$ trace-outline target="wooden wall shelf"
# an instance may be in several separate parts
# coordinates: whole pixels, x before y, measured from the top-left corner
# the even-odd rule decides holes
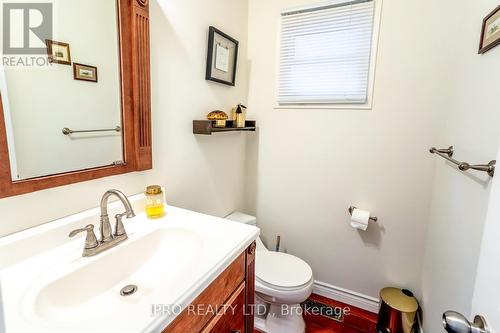
[[[213,133],[224,132],[247,131],[256,131],[256,121],[247,120],[244,128],[239,128],[233,127],[235,122],[229,119],[226,123],[226,128],[218,128],[213,126],[213,122],[209,120],[193,120],[193,133],[200,135],[210,135]]]

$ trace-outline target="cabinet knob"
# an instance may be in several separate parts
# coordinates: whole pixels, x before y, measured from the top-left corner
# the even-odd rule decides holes
[[[241,333],[241,331],[239,330],[232,330],[231,333]]]

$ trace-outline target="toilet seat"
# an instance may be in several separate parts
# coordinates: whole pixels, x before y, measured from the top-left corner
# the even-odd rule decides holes
[[[264,305],[265,312],[256,314],[254,326],[259,332],[278,333],[305,333],[305,323],[302,313],[301,303],[307,300],[314,288],[314,280],[311,267],[304,261],[294,256],[282,253],[272,252],[268,250],[259,237],[256,241],[255,266],[255,292],[256,306]],[[256,226],[256,217],[236,212],[226,217],[231,220]]]
[[[306,262],[299,258],[288,254],[268,251],[258,251],[256,255],[256,281],[269,288],[286,291],[292,291],[303,288],[311,283],[313,276],[311,267]]]

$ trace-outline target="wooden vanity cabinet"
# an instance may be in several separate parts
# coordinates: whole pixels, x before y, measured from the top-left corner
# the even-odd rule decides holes
[[[255,286],[255,253],[256,245],[254,242],[192,302],[162,333],[253,333],[254,325],[253,309]]]

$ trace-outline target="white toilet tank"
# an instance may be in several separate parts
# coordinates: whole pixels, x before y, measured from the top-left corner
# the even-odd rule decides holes
[[[239,212],[233,212],[233,213],[227,216],[226,215],[226,219],[240,223],[249,224],[247,225],[257,226],[257,222],[256,217]],[[268,250],[263,243],[260,237],[256,240],[257,245],[256,250],[259,251],[266,251]]]

